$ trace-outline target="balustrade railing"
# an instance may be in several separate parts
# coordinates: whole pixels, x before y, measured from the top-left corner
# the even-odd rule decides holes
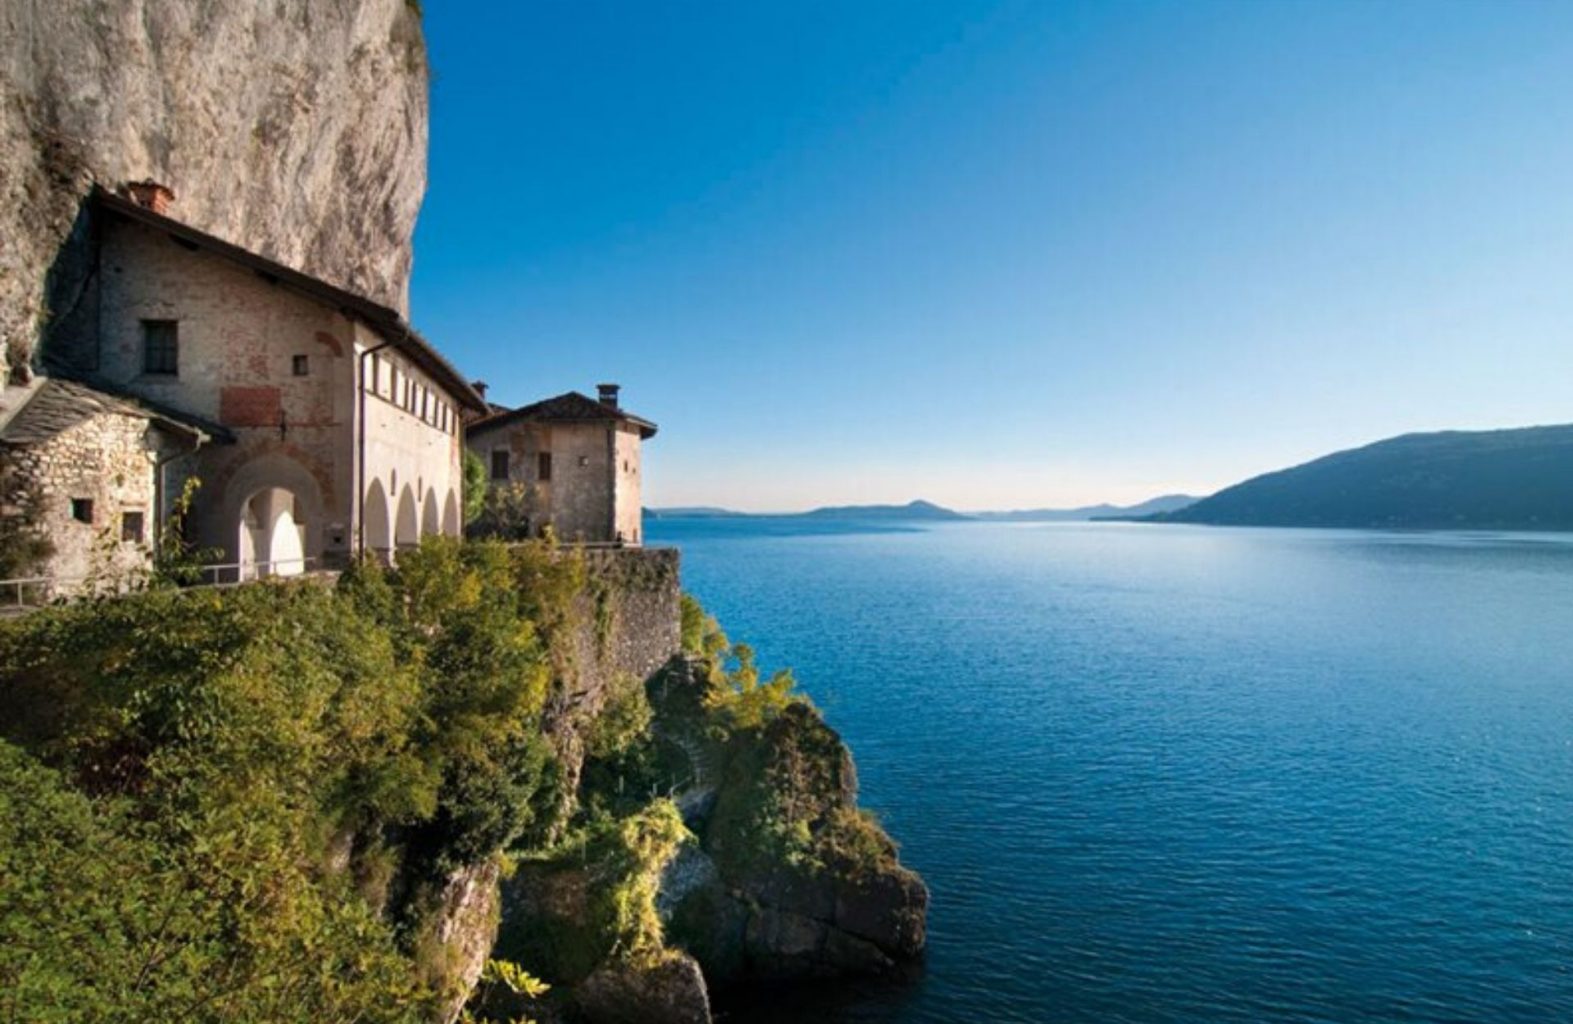
[[[95,594],[118,593],[140,589],[148,583],[151,575],[140,573],[132,578],[97,575],[30,577],[0,580],[0,611],[16,611],[39,607],[57,601]],[[320,560],[314,557],[210,564],[180,569],[181,575],[189,575],[191,581],[180,584],[186,587],[227,587],[267,578],[287,578],[311,572]]]

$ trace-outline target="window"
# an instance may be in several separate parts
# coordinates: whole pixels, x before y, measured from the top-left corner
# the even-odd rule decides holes
[[[170,320],[143,320],[142,324],[144,345],[144,373],[152,375],[178,375],[178,322]]]
[[[309,357],[304,354],[297,354],[292,357],[292,372],[294,376],[303,377],[309,375]]]
[[[546,482],[551,480],[552,468],[552,457],[550,452],[539,452],[537,458],[537,477],[539,481]]]
[[[496,480],[507,480],[509,476],[509,452],[505,450],[493,450],[491,454],[491,479]]]
[[[71,516],[76,521],[89,524],[93,523],[93,499],[81,498],[72,498],[70,504]]]
[[[123,511],[121,519],[121,538],[122,542],[141,543],[144,538],[145,516],[143,511]]]

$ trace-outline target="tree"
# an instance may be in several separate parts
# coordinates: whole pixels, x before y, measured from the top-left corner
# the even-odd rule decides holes
[[[473,523],[480,515],[485,504],[488,487],[487,470],[483,460],[472,450],[465,448],[463,454],[463,512],[465,525]]]

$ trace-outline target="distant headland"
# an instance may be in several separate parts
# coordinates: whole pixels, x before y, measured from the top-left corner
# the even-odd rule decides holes
[[[1228,525],[1404,529],[1573,530],[1573,424],[1487,431],[1452,431],[1403,435],[1246,480],[1186,507],[1143,517],[1147,522]]]
[[[1088,521],[1107,518],[1129,518],[1179,509],[1200,499],[1184,495],[1167,495],[1131,506],[1101,504],[1063,509],[1039,509],[1004,511],[961,512],[921,499],[902,504],[881,504],[826,506],[798,512],[761,513],[737,511],[715,506],[686,506],[644,509],[644,517],[654,519],[700,518],[740,518],[907,521],[1004,521],[1023,522]]]

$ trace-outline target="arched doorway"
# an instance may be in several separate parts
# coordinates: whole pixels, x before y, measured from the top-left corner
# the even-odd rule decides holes
[[[440,515],[435,489],[427,489],[422,516],[421,532],[424,537],[438,534],[441,528]]]
[[[238,543],[241,553],[241,578],[298,575],[306,570],[306,547],[305,522],[296,496],[286,488],[267,487],[250,496],[242,506],[242,519]],[[244,571],[249,564],[251,572]]]
[[[442,532],[449,537],[460,537],[462,530],[459,503],[456,493],[450,488],[445,503],[442,526]]]
[[[387,564],[391,561],[393,546],[393,538],[387,497],[379,480],[373,479],[367,489],[362,516],[362,536],[363,552]]]
[[[419,525],[417,507],[412,489],[406,483],[399,497],[395,527],[395,544],[400,548],[417,546],[419,542]]]
[[[288,455],[271,451],[248,460],[227,479],[217,516],[208,517],[207,542],[221,544],[236,567],[219,578],[246,580],[266,576],[293,576],[309,570],[323,556],[326,515],[317,482],[304,465]]]

